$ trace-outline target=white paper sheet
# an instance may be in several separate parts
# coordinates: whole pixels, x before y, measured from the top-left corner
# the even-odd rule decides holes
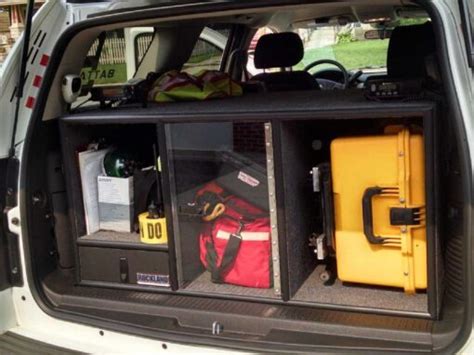
[[[87,234],[91,234],[99,230],[99,217],[98,192],[97,177],[103,174],[103,159],[104,157],[110,149],[102,149],[100,150],[89,150],[81,152],[78,155],[82,190]]]

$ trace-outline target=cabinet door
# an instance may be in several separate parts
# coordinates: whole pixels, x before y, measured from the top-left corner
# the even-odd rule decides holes
[[[272,221],[271,210],[275,213],[275,208],[271,207],[274,202],[274,194],[268,192],[273,189],[273,158],[271,148],[271,127],[269,123],[259,122],[215,122],[211,123],[180,123],[166,125],[168,163],[170,172],[172,203],[175,214],[173,221],[173,228],[175,235],[180,287],[184,287],[206,272],[206,251],[203,246],[202,236],[209,228],[213,229],[218,219],[226,218],[233,209],[232,204],[240,203],[256,212],[268,221],[268,243],[277,236],[276,226],[270,233],[270,225],[277,226]],[[267,266],[270,270],[273,288],[279,292],[280,286],[272,277],[279,272],[278,255],[270,247]],[[246,238],[253,227],[249,226],[249,229],[243,228],[240,248],[236,258],[243,257]],[[223,234],[215,235],[209,232],[216,247],[218,264],[221,257],[218,244]],[[225,272],[229,279],[236,263]],[[273,258],[277,264],[269,266]],[[220,203],[223,207],[222,211],[217,207]],[[238,279],[234,284],[240,284]]]

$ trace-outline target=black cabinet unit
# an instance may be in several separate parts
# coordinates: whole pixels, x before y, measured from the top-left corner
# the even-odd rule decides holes
[[[309,307],[362,310],[375,313],[405,314],[421,317],[437,317],[442,291],[442,262],[439,257],[439,246],[442,241],[438,225],[437,122],[436,103],[431,101],[387,102],[368,101],[360,91],[339,93],[323,91],[255,94],[248,94],[238,98],[200,102],[153,104],[146,108],[125,106],[107,110],[87,110],[61,118],[61,132],[71,219],[76,247],[77,280],[80,284],[207,297],[250,300],[257,302],[294,304]],[[402,289],[341,282],[336,278],[329,284],[321,275],[326,266],[315,253],[314,237],[328,231],[323,222],[330,215],[321,202],[322,195],[316,187],[314,169],[330,162],[330,147],[332,140],[343,137],[361,137],[382,134],[397,127],[404,127],[423,134],[424,143],[428,288],[413,295],[405,294]],[[159,175],[168,242],[164,245],[142,243],[138,234],[99,230],[94,233],[87,233],[77,154],[80,147],[99,140],[152,152],[153,145],[159,157],[161,170]],[[264,258],[248,258],[253,274],[237,257],[250,250],[262,250]],[[228,258],[222,270],[216,270],[209,258],[209,248],[215,253],[217,269],[223,259]],[[225,246],[237,236],[239,240],[231,258]],[[267,284],[255,280],[263,263]],[[235,200],[243,206],[251,206],[251,213],[236,209]],[[228,219],[231,214],[237,215],[242,228],[233,228],[239,223]],[[260,218],[259,227],[252,223]]]

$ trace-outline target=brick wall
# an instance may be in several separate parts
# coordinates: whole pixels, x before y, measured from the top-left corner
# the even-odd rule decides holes
[[[0,33],[5,32],[9,32],[9,24],[10,26],[9,19],[9,15],[7,11],[2,11],[4,12],[0,12]]]
[[[3,62],[12,44],[9,27],[10,23],[9,22],[9,15],[7,11],[3,11],[5,12],[0,12],[0,64]]]

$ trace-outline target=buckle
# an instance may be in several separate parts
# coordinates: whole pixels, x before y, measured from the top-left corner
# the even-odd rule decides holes
[[[421,217],[420,207],[408,208],[392,207],[394,208],[390,208],[390,223],[395,226],[402,225],[419,225]]]

